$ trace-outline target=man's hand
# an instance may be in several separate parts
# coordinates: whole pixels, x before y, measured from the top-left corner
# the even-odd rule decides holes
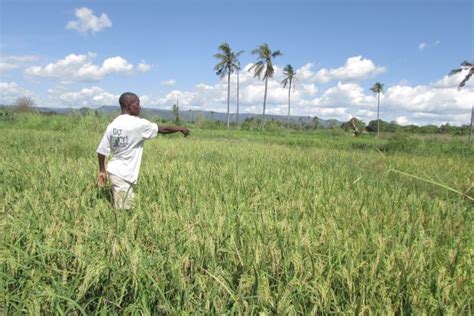
[[[189,136],[190,132],[190,130],[188,129],[189,128],[183,127],[181,131],[184,136],[185,137]]]
[[[99,188],[103,188],[105,185],[107,180],[107,176],[106,172],[102,171],[101,173],[100,171],[96,181],[97,185]]]

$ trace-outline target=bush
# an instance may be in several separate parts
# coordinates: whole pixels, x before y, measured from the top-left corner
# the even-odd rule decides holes
[[[24,96],[26,97],[21,97],[16,99],[15,103],[15,107],[16,111],[23,112],[32,112],[35,104],[34,100],[30,97],[28,97]]]
[[[406,134],[397,133],[392,137],[388,139],[387,143],[386,143],[377,147],[384,152],[401,152],[410,153],[414,152],[421,146],[422,142],[418,140],[410,138]]]

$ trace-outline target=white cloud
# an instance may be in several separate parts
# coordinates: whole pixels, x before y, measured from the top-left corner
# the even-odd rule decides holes
[[[421,112],[434,113],[439,115],[459,113],[470,108],[470,104],[474,98],[474,92],[467,89],[459,91],[455,88],[437,88],[431,85],[420,85],[412,87],[395,85],[389,88],[384,96],[384,102],[386,109],[393,110],[404,110],[408,112]]]
[[[145,107],[151,102],[151,98],[147,95],[144,95],[139,97],[140,99],[140,103],[142,107],[145,106]]]
[[[313,65],[314,67],[313,63],[308,63],[296,70],[296,75],[298,79],[303,80],[310,80],[315,74],[312,69]]]
[[[397,118],[395,119],[397,120],[395,120],[398,124],[403,126],[410,125],[412,124],[411,120],[407,117],[405,116],[401,116]]]
[[[4,73],[10,70],[16,69],[27,66],[29,64],[40,59],[36,56],[0,56],[0,73]]]
[[[97,65],[92,62],[96,55],[93,53],[86,54],[81,55],[71,54],[53,63],[50,63],[44,67],[38,66],[29,67],[25,71],[26,76],[56,79],[60,80],[64,83],[68,83],[76,81],[100,81],[103,77],[114,74],[131,74],[135,68],[133,64],[131,64],[125,59],[123,57],[117,56],[105,59],[101,65]],[[146,66],[141,65],[142,72]]]
[[[151,65],[150,65],[143,61],[142,61],[138,64],[137,69],[138,71],[143,72],[147,72],[151,69]]]
[[[422,51],[429,45],[425,42],[423,42],[418,45],[418,49],[421,51]]]
[[[435,40],[435,41],[431,43],[423,42],[418,45],[419,52],[420,51],[424,51],[426,49],[438,46],[442,43],[441,42],[440,40]]]
[[[6,105],[10,105],[14,104],[15,100],[20,97],[27,96],[32,97],[33,93],[27,89],[24,88],[18,85],[17,83],[13,82],[0,82],[0,104]]]
[[[164,81],[163,80],[160,84],[160,85],[165,86],[174,86],[176,84],[176,80],[172,79]]]
[[[385,67],[380,66],[376,66],[371,60],[363,58],[362,56],[349,57],[343,66],[335,69],[329,69],[323,68],[318,71],[314,77],[314,80],[318,83],[327,83],[334,80],[343,81],[356,81],[372,77],[385,72],[386,71]]]
[[[301,86],[304,93],[310,96],[311,96],[315,95],[318,91],[318,89],[315,84],[311,83],[312,84],[302,84]]]
[[[53,103],[58,104],[62,106],[75,107],[90,107],[106,105],[117,105],[120,96],[103,90],[101,87],[94,87],[88,88],[84,88],[78,91],[66,91],[51,89],[48,91],[49,97]]]
[[[334,87],[328,88],[323,94],[320,98],[315,99],[314,104],[319,107],[341,107],[350,105],[360,107],[371,107],[374,102],[374,97],[370,95],[366,95],[363,88],[359,84],[353,83],[344,83],[340,82]]]
[[[84,7],[75,10],[76,20],[70,21],[66,24],[66,29],[71,29],[76,30],[82,34],[95,33],[112,26],[112,23],[108,17],[104,12],[98,17],[93,14],[94,13],[91,9]]]

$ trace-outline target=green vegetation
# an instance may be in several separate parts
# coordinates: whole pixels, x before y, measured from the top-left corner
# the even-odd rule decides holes
[[[1,314],[182,313],[215,314],[230,313],[327,314],[473,314],[472,251],[473,204],[466,198],[450,189],[473,196],[474,190],[468,191],[474,180],[474,148],[455,136],[417,138],[403,134],[383,135],[380,140],[368,135],[354,137],[340,129],[297,132],[278,127],[264,132],[238,130],[203,129],[192,126],[192,136],[187,139],[171,134],[146,143],[140,181],[137,187],[137,208],[128,212],[117,212],[110,208],[108,191],[96,189],[97,162],[95,149],[110,118],[96,115],[49,116],[19,113],[0,116],[0,171],[0,303]],[[444,187],[390,170],[395,170],[440,184]]]

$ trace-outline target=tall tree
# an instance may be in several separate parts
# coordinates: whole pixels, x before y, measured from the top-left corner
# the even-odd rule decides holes
[[[236,122],[238,128],[239,126],[239,97],[240,99],[239,90],[239,74],[241,69],[240,62],[237,58],[236,62],[237,66],[236,70],[237,72],[237,95],[236,97],[237,105]],[[243,52],[242,50],[241,52]]]
[[[174,105],[173,103],[172,109],[173,114],[174,112],[175,118],[175,123],[176,125],[180,125],[179,108],[179,100],[177,100],[177,101]]]
[[[466,76],[464,78],[458,85],[458,89],[461,89],[474,73],[474,64],[473,62],[463,61],[460,67],[456,69],[453,69],[449,74],[449,75],[453,75],[461,72],[465,70],[467,70]],[[471,120],[469,132],[468,142],[471,143],[472,138],[472,134],[474,117],[474,105],[473,103],[471,110]]]
[[[377,138],[381,137],[380,136],[380,121],[379,117],[380,103],[380,93],[384,92],[383,91],[383,87],[384,85],[378,82],[376,82],[372,88],[370,90],[377,94]]]
[[[230,124],[230,77],[233,72],[238,68],[238,56],[244,51],[240,51],[236,53],[233,52],[228,43],[222,43],[218,48],[219,52],[213,56],[218,59],[219,59],[219,63],[215,65],[214,70],[216,71],[216,75],[220,76],[221,79],[227,75],[227,81],[228,85],[227,94],[227,127],[229,130]]]
[[[262,130],[265,122],[265,117],[266,103],[268,83],[268,79],[273,77],[274,73],[274,67],[273,69],[272,59],[283,54],[278,50],[273,52],[265,42],[257,48],[252,51],[252,55],[257,55],[257,61],[250,67],[249,71],[254,71],[254,77],[261,78],[262,73],[264,74],[263,79],[265,82],[264,98],[263,105]]]
[[[283,70],[283,72],[285,77],[281,82],[284,89],[288,84],[288,106],[287,125],[288,130],[289,128],[290,112],[290,108],[291,90],[293,82],[296,78],[295,75],[296,73],[293,68],[289,63],[288,66],[287,64]],[[293,88],[294,90],[294,85]]]

